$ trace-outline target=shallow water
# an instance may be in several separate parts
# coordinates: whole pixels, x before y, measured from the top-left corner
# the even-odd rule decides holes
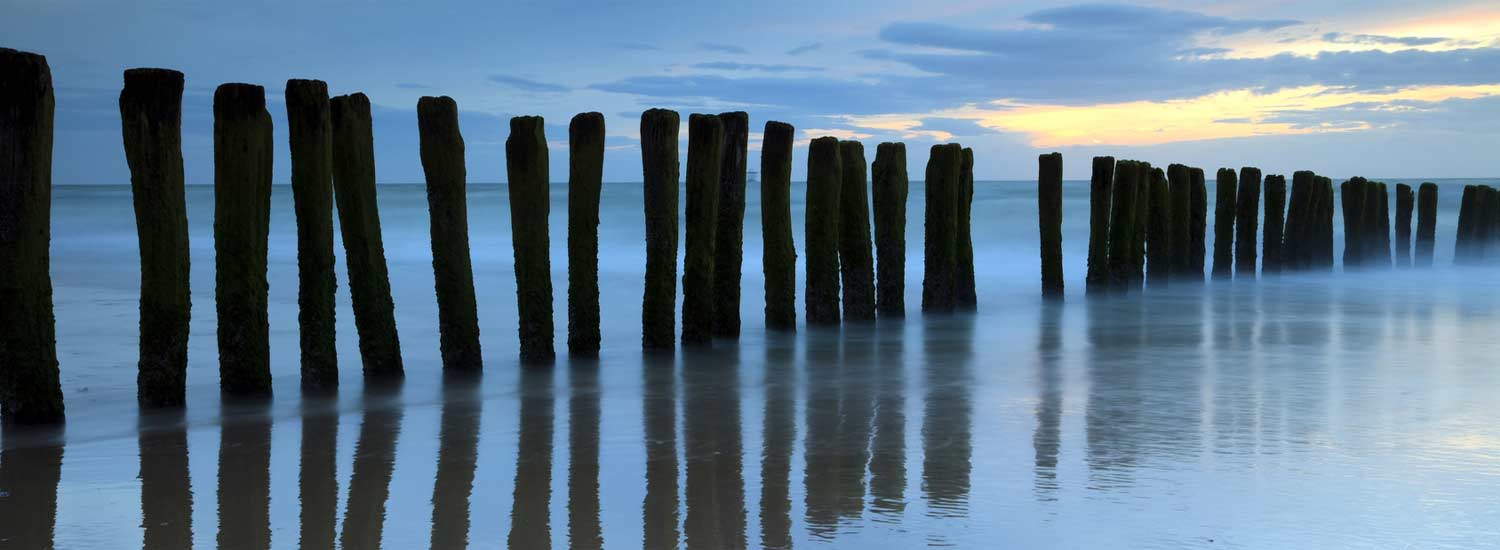
[[[443,381],[440,372],[424,191],[421,186],[381,186],[380,203],[407,378],[400,388],[362,388],[346,286],[339,295],[341,393],[329,399],[302,399],[298,392],[295,245],[289,187],[273,190],[270,281],[274,403],[259,405],[219,403],[212,301],[212,189],[189,187],[194,299],[187,410],[178,415],[139,416],[134,403],[137,255],[128,187],[58,187],[54,192],[53,264],[60,358],[70,421],[62,431],[0,433],[0,547],[116,548],[129,547],[496,547],[801,547],[1476,548],[1500,541],[1500,386],[1496,366],[1500,268],[1284,276],[1252,284],[1185,285],[1125,298],[1084,300],[1081,291],[1086,239],[1087,185],[1069,181],[1064,232],[1069,302],[1056,308],[1039,302],[1034,183],[984,182],[975,187],[975,231],[980,313],[924,319],[917,311],[921,273],[921,186],[914,185],[908,223],[908,318],[786,335],[763,331],[759,228],[754,188],[747,209],[741,341],[657,356],[639,351],[643,227],[639,184],[605,184],[601,222],[603,348],[599,361],[559,361],[555,369],[521,369],[516,361],[514,290],[504,186],[476,185],[470,191],[471,238],[486,367],[483,379]],[[565,190],[554,188],[551,224],[559,351],[565,351]],[[1450,264],[1459,184],[1443,182],[1437,264]],[[799,250],[802,189],[792,190]]]

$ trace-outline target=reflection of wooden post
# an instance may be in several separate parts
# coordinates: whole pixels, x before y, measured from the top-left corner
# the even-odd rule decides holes
[[[420,97],[417,107],[421,159],[426,178],[436,298],[438,306],[441,356],[445,371],[479,370],[482,366],[482,361],[467,223],[465,148],[459,127],[456,101],[445,97]]]
[[[554,337],[548,220],[550,208],[550,195],[548,153],[543,118],[538,116],[521,116],[510,119],[510,136],[506,140],[506,160],[519,321],[520,356],[523,361],[545,362],[554,358]]]
[[[185,382],[190,315],[189,248],[181,148],[181,100],[184,80],[181,72],[163,69],[133,69],[125,71],[120,105],[125,152],[131,171],[131,185],[141,261],[141,282],[138,381],[138,402],[143,406],[182,406],[185,400]]]
[[[602,183],[602,165],[604,158],[605,122],[602,114],[595,112],[577,114],[570,123],[569,132],[568,238],[568,348],[570,354],[589,357],[597,356],[600,346],[600,304],[598,270],[598,241],[599,207]]]
[[[763,268],[765,280],[765,322],[768,329],[779,330],[795,330],[796,322],[795,306],[796,256],[790,212],[790,181],[794,128],[788,124],[769,120],[765,125],[761,155],[761,176],[760,202],[763,237]]]
[[[926,203],[924,242],[925,271],[923,280],[922,311],[927,312],[944,312],[954,310],[954,287],[957,259],[957,242],[956,215],[963,149],[957,144],[932,145],[925,177]]]
[[[335,196],[345,251],[351,297],[365,376],[401,376],[403,368],[378,212],[370,103],[363,93],[334,97],[331,101]]]
[[[1090,233],[1087,262],[1086,290],[1090,292],[1107,290],[1109,286],[1109,246],[1111,201],[1115,167],[1116,163],[1114,157],[1093,157],[1090,191]]]
[[[1064,297],[1061,236],[1062,211],[1062,185],[1063,165],[1061,153],[1053,153],[1039,155],[1038,196],[1038,212],[1041,259],[1042,294],[1044,299],[1059,300]]]
[[[1417,222],[1415,252],[1415,266],[1420,267],[1430,267],[1433,263],[1438,194],[1438,189],[1435,183],[1425,182],[1418,187],[1417,195]]]
[[[332,133],[329,95],[326,84],[321,80],[293,80],[287,82],[285,92],[291,160],[291,179],[298,238],[298,295],[301,356],[301,386],[306,391],[326,391],[338,387],[337,355],[335,344],[335,296],[337,288],[335,269],[333,229],[334,196],[332,168]]]
[[[865,158],[863,145],[856,141],[840,141],[841,184],[840,195],[839,258],[842,288],[842,312],[845,320],[870,320],[875,318],[874,261],[871,246],[871,233]]]
[[[269,395],[272,391],[269,365],[267,256],[273,152],[271,118],[265,108],[264,89],[260,86],[245,84],[225,84],[218,87],[214,97],[214,225],[216,268],[216,299],[221,391],[231,395]]]
[[[1175,261],[1172,254],[1174,245],[1172,233],[1174,219],[1171,204],[1172,196],[1165,171],[1159,168],[1153,168],[1150,175],[1148,196],[1149,200],[1147,220],[1147,252],[1148,256],[1147,269],[1147,284],[1153,288],[1163,288],[1168,287]]]
[[[1190,194],[1189,252],[1190,260],[1186,275],[1187,279],[1201,283],[1204,277],[1206,248],[1207,192],[1203,169],[1194,167],[1188,170]]]
[[[678,198],[679,176],[678,144],[679,118],[677,112],[661,109],[650,109],[641,114],[640,130],[643,166],[643,185],[646,245],[645,285],[642,314],[643,318],[642,343],[646,349],[672,348],[675,344],[677,255],[678,243]]]
[[[1113,211],[1111,215],[1110,223],[1108,256],[1111,289],[1120,292],[1129,292],[1131,282],[1134,278],[1132,273],[1136,268],[1134,260],[1137,213],[1136,201],[1140,195],[1138,189],[1140,172],[1138,161],[1121,160],[1117,162],[1111,202]]]
[[[1213,279],[1229,279],[1232,275],[1233,249],[1237,194],[1237,185],[1236,174],[1232,169],[1222,168],[1218,170],[1216,178],[1215,235],[1212,275]]]
[[[1253,280],[1256,274],[1257,258],[1256,249],[1262,173],[1258,168],[1244,167],[1240,170],[1236,219],[1235,272],[1240,276]]]
[[[54,101],[50,71],[44,56],[0,47],[0,131],[0,275],[0,344],[0,412],[5,422],[20,423],[60,422],[65,418],[56,352],[49,251],[50,235],[50,205]]]
[[[1262,239],[1261,270],[1262,274],[1275,274],[1281,271],[1283,259],[1283,236],[1287,189],[1284,177],[1279,175],[1266,176],[1264,183],[1264,199],[1265,219]]]
[[[906,245],[906,208],[909,186],[904,143],[887,143],[879,144],[872,168],[872,196],[874,235],[876,255],[876,308],[881,316],[904,317],[904,289]]]
[[[740,331],[741,285],[743,258],[743,238],[748,137],[748,114],[743,111],[720,113],[719,118],[724,128],[718,197],[718,209],[715,234],[713,330],[716,337],[738,338]]]
[[[838,246],[839,213],[842,171],[837,138],[823,137],[812,140],[809,146],[808,161],[805,236],[807,255],[805,303],[807,322],[811,324],[836,324],[840,321],[839,302],[839,269]]]
[[[962,152],[955,224],[956,232],[956,263],[954,287],[954,302],[956,308],[967,311],[974,311],[977,306],[977,297],[974,267],[974,257],[971,227],[971,211],[974,188],[973,173],[973,151],[969,148],[963,148]]]
[[[685,180],[687,204],[684,212],[686,229],[683,286],[682,343],[706,343],[711,341],[713,329],[715,237],[718,209],[718,195],[724,138],[723,125],[716,115],[692,114],[689,120],[689,143],[687,173]]]
[[[1396,186],[1397,201],[1395,228],[1395,265],[1399,268],[1411,268],[1412,264],[1411,220],[1415,197],[1411,185],[1401,183]]]

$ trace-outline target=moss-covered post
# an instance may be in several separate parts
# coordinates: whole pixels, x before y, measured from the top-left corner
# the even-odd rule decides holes
[[[221,392],[240,396],[269,395],[272,391],[269,361],[267,257],[273,153],[271,118],[265,107],[264,89],[260,86],[245,84],[225,84],[218,87],[214,97],[214,217],[217,331]]]
[[[925,271],[923,281],[922,312],[946,312],[954,310],[954,287],[957,264],[957,208],[963,148],[957,144],[932,145],[925,176],[926,202],[924,241]]]
[[[1240,171],[1238,194],[1236,204],[1236,224],[1235,269],[1237,276],[1255,280],[1257,261],[1257,244],[1258,218],[1262,180],[1261,170],[1254,167],[1242,167]]]
[[[1437,212],[1438,190],[1436,183],[1424,182],[1417,189],[1417,222],[1414,265],[1418,267],[1432,267],[1435,244],[1435,231]]]
[[[840,193],[839,257],[842,291],[842,312],[844,320],[871,320],[875,318],[874,260],[871,245],[870,206],[868,199],[868,180],[863,145],[857,141],[840,141],[841,188]]]
[[[334,199],[332,164],[332,133],[329,95],[326,83],[316,80],[293,79],[287,82],[284,94],[287,111],[291,164],[291,180],[297,231],[299,334],[301,358],[301,386],[304,391],[319,392],[335,389],[338,384],[337,356],[335,342],[335,296],[337,289],[335,270],[333,229]]]
[[[5,423],[28,424],[60,422],[64,419],[63,395],[60,387],[50,273],[50,208],[53,126],[55,103],[49,66],[44,56],[0,47],[0,274],[0,336],[0,415]]]
[[[839,301],[839,268],[838,245],[840,196],[842,184],[842,170],[838,140],[832,136],[813,139],[809,146],[808,159],[805,234],[807,254],[805,304],[807,323],[814,325],[838,324],[840,320]]]
[[[956,263],[954,297],[955,307],[960,310],[973,311],[977,308],[977,297],[971,217],[974,188],[973,165],[973,152],[971,148],[962,148],[956,223]]]
[[[1165,171],[1159,168],[1153,168],[1150,175],[1148,196],[1150,201],[1147,217],[1147,271],[1147,284],[1153,288],[1166,288],[1169,284],[1175,264],[1173,253],[1174,244],[1172,232],[1174,225],[1172,205],[1172,194]]]
[[[456,102],[451,97],[420,97],[417,108],[421,161],[426,179],[436,299],[438,307],[441,358],[445,372],[475,371],[483,367],[468,235],[466,187],[465,144],[459,128]]]
[[[878,146],[872,169],[872,198],[874,234],[876,258],[876,308],[881,316],[894,317],[904,316],[905,269],[906,243],[906,208],[909,188],[905,144],[886,142]]]
[[[1171,274],[1174,279],[1186,278],[1191,272],[1191,217],[1192,194],[1190,172],[1187,166],[1180,164],[1170,164],[1165,171],[1170,195],[1169,202],[1169,218],[1170,228],[1168,232],[1170,241],[1168,253],[1171,259]]]
[[[743,241],[748,140],[748,114],[742,111],[722,113],[718,115],[724,129],[718,197],[718,208],[715,235],[713,332],[716,337],[738,338],[740,332],[741,284],[743,260]]]
[[[761,171],[760,203],[763,246],[763,272],[765,280],[765,324],[769,330],[796,330],[795,304],[796,256],[790,212],[790,183],[793,145],[795,130],[790,124],[769,120],[765,125],[761,153]]]
[[[1038,194],[1038,214],[1041,268],[1042,295],[1045,300],[1061,300],[1064,296],[1064,285],[1062,259],[1062,193],[1063,159],[1059,152],[1039,155]]]
[[[164,69],[131,69],[124,72],[124,86],[119,99],[125,152],[131,175],[131,184],[141,262],[140,326],[137,395],[141,407],[184,405],[190,313],[189,248],[181,148],[181,100],[185,78],[181,72]]]
[[[377,205],[376,179],[370,103],[363,93],[331,98],[331,120],[333,132],[333,167],[335,195],[349,278],[350,291],[364,374],[368,377],[399,377],[404,373]]]
[[[548,220],[550,211],[550,195],[548,153],[543,118],[538,116],[521,116],[510,119],[510,132],[505,145],[519,324],[520,356],[523,362],[549,362],[555,357]]]
[[[1395,224],[1395,265],[1399,268],[1412,268],[1412,214],[1415,203],[1415,196],[1410,184],[1399,183],[1396,187],[1396,200],[1397,204]]]
[[[1264,178],[1264,207],[1265,217],[1262,235],[1261,274],[1275,274],[1281,272],[1283,257],[1283,240],[1284,220],[1286,208],[1287,190],[1285,178],[1279,175],[1271,175]]]
[[[597,357],[600,347],[600,302],[598,272],[598,240],[599,210],[602,182],[602,166],[604,158],[605,124],[604,116],[596,111],[574,115],[569,127],[568,234],[567,238],[568,256],[568,350],[572,356]]]
[[[1113,211],[1111,215],[1109,237],[1109,259],[1111,290],[1127,293],[1134,278],[1132,273],[1136,268],[1134,261],[1138,189],[1140,172],[1138,161],[1119,160],[1116,167],[1111,202]]]
[[[1228,279],[1232,276],[1233,248],[1235,233],[1234,227],[1235,223],[1237,195],[1237,182],[1234,170],[1222,167],[1216,174],[1215,235],[1212,275],[1213,279]]]
[[[1093,157],[1090,190],[1090,233],[1087,262],[1086,282],[1086,292],[1107,291],[1109,287],[1109,243],[1112,188],[1116,161],[1112,156]]]
[[[643,113],[640,120],[640,129],[643,169],[643,187],[646,241],[642,344],[645,349],[669,349],[675,346],[677,256],[679,240],[679,160],[678,153],[679,115],[674,110],[650,109]]]
[[[1474,230],[1475,208],[1475,197],[1478,186],[1472,185],[1465,185],[1462,193],[1456,231],[1454,259],[1454,263],[1459,265],[1470,263],[1472,252],[1472,238]]]
[[[1189,170],[1189,183],[1191,204],[1189,230],[1190,235],[1188,252],[1190,257],[1189,265],[1185,275],[1187,279],[1200,283],[1204,281],[1205,268],[1207,225],[1207,212],[1208,204],[1204,170],[1192,166]]]
[[[686,229],[683,279],[682,340],[684,344],[693,343],[698,344],[711,342],[713,333],[715,236],[724,131],[720,120],[716,115],[692,114],[689,119],[689,143],[687,173],[685,180],[686,191],[685,224]]]

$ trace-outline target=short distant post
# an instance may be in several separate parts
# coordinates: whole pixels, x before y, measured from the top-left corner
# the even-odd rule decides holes
[[[1236,204],[1237,211],[1236,220],[1235,271],[1238,276],[1254,280],[1256,275],[1257,255],[1256,249],[1262,175],[1258,168],[1243,166],[1240,172],[1238,194]]]
[[[684,344],[693,343],[698,344],[711,342],[713,331],[715,235],[724,135],[722,123],[716,115],[692,114],[689,120],[689,144],[686,186],[685,226],[686,230],[683,283],[682,340]]]
[[[600,348],[600,302],[598,272],[598,241],[599,207],[602,183],[602,165],[604,157],[605,123],[604,116],[596,111],[574,115],[569,128],[568,241],[568,350],[571,355],[590,357],[597,356]]]
[[[857,141],[840,141],[841,188],[840,192],[839,259],[842,289],[842,312],[845,320],[871,320],[875,318],[874,258],[872,253],[867,174],[863,145]]]
[[[1418,267],[1432,267],[1434,253],[1436,216],[1437,212],[1438,190],[1436,184],[1429,182],[1424,182],[1417,189],[1417,222],[1414,264]]]
[[[1042,297],[1047,300],[1061,300],[1064,296],[1061,232],[1062,212],[1062,187],[1063,165],[1061,153],[1053,152],[1039,155],[1038,195],[1038,211],[1042,288]]]
[[[369,100],[363,93],[331,98],[331,120],[333,131],[333,165],[335,196],[345,251],[351,297],[365,377],[400,377],[404,373],[378,213],[371,113]]]
[[[838,249],[839,217],[842,171],[838,141],[835,137],[815,138],[809,145],[805,231],[807,255],[805,303],[807,322],[814,325],[838,324],[840,320],[839,303],[839,266]]]
[[[225,84],[218,87],[214,97],[214,188],[215,208],[214,225],[216,268],[216,300],[221,392],[231,395],[270,395],[272,390],[269,366],[267,256],[273,154],[271,118],[265,108],[264,89],[260,86],[245,84]]]
[[[769,120],[765,125],[761,155],[761,176],[760,202],[763,238],[763,268],[765,280],[765,321],[767,328],[775,330],[795,330],[796,322],[795,308],[796,256],[790,214],[790,181],[794,128],[788,124]]]
[[[1138,188],[1140,172],[1138,161],[1121,160],[1117,162],[1111,202],[1113,211],[1111,216],[1109,238],[1109,259],[1111,288],[1119,292],[1127,292],[1131,289],[1130,282],[1135,279],[1132,272],[1137,269],[1134,260],[1137,213],[1136,203],[1139,196]]]
[[[907,203],[909,186],[904,143],[886,143],[879,144],[872,168],[872,199],[874,214],[873,220],[876,257],[876,308],[881,316],[898,317],[904,316],[904,288],[906,244],[905,236]]]
[[[738,338],[740,331],[741,283],[743,259],[743,241],[748,140],[748,114],[742,111],[722,113],[718,115],[724,129],[718,197],[718,210],[715,234],[713,329],[715,337]]]
[[[643,166],[643,187],[646,233],[646,256],[642,340],[643,347],[649,349],[669,349],[675,346],[677,256],[679,228],[678,198],[679,178],[678,142],[679,116],[674,110],[650,109],[641,114],[640,131]]]
[[[957,269],[957,207],[963,149],[957,144],[932,145],[926,172],[926,201],[924,249],[925,269],[923,283],[922,308],[923,312],[948,312],[954,309],[955,278]]]
[[[332,166],[332,133],[329,94],[323,81],[294,79],[287,82],[285,92],[291,160],[291,179],[298,238],[298,313],[301,357],[301,387],[306,391],[329,391],[338,386],[338,367],[335,343],[335,297],[337,289],[335,270],[333,229],[334,197]]]
[[[1285,178],[1279,175],[1271,175],[1264,178],[1264,202],[1265,218],[1262,239],[1261,270],[1262,274],[1276,274],[1281,272],[1283,257],[1283,234],[1286,208],[1287,190]]]
[[[977,293],[975,277],[973,243],[971,229],[971,214],[974,189],[973,166],[973,152],[971,148],[963,148],[960,167],[959,188],[957,194],[957,214],[955,222],[956,234],[956,265],[954,287],[954,303],[957,310],[974,311],[977,306]]]
[[[1411,221],[1415,200],[1413,189],[1407,184],[1401,183],[1396,186],[1397,204],[1395,226],[1395,265],[1399,268],[1412,268],[1412,228]]]
[[[1214,279],[1229,279],[1232,275],[1233,250],[1237,195],[1236,173],[1231,169],[1221,167],[1216,174],[1215,237],[1212,275]]]
[[[1173,197],[1165,171],[1160,168],[1153,168],[1150,174],[1148,198],[1149,202],[1147,218],[1147,284],[1153,288],[1168,288],[1175,264],[1173,253],[1174,244],[1172,232],[1174,221],[1171,202]]]
[[[1086,292],[1106,291],[1110,285],[1109,244],[1112,188],[1116,161],[1113,157],[1093,157],[1090,190],[1090,233],[1087,262],[1086,285]]]
[[[466,189],[465,144],[459,129],[457,104],[451,97],[420,97],[417,108],[421,160],[426,178],[435,287],[438,309],[441,356],[445,372],[477,371],[483,367],[468,235]]]
[[[519,322],[520,359],[527,362],[549,362],[555,357],[550,256],[548,225],[550,198],[548,153],[543,118],[538,116],[521,116],[510,119],[510,135],[505,145]]]

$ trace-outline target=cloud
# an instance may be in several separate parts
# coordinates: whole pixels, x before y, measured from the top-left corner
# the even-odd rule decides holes
[[[1163,29],[1192,29],[1228,34],[1236,34],[1251,31],[1269,31],[1300,24],[1300,21],[1288,19],[1232,19],[1179,10],[1169,10],[1150,7],[1116,4],[1090,4],[1040,10],[1022,17],[1027,22],[1088,31],[1137,31],[1148,28]]]
[[[823,45],[820,43],[814,42],[795,47],[786,52],[787,55],[795,56],[821,49]]]
[[[737,45],[717,43],[707,42],[698,43],[698,47],[703,50],[732,54],[746,54],[749,52],[744,48]]]
[[[559,93],[569,91],[568,87],[556,84],[543,82],[507,75],[490,75],[487,80],[501,85],[519,89],[523,91],[537,93]]]
[[[919,128],[920,131],[939,132],[957,137],[974,136],[996,133],[994,129],[988,128],[981,125],[975,120],[971,119],[936,117],[922,118]]]
[[[1449,39],[1437,37],[1399,37],[1365,34],[1349,34],[1337,32],[1329,32],[1322,35],[1323,41],[1331,43],[1348,44],[1373,45],[1419,46],[1430,45],[1445,42]]]
[[[591,85],[591,89],[609,92],[630,94],[682,104],[705,99],[728,105],[754,106],[759,110],[773,113],[836,114],[866,114],[887,112],[908,112],[914,109],[934,109],[951,106],[952,91],[936,78],[908,77],[885,80],[853,80],[840,78],[751,76],[734,77],[706,74],[652,75],[630,77],[610,82]],[[970,90],[963,93],[977,96],[978,90]],[[940,95],[933,90],[945,90]]]
[[[819,72],[825,69],[818,67],[805,65],[783,64],[767,64],[743,63],[722,61],[720,62],[711,62],[699,63],[692,65],[693,68],[709,70],[738,71],[787,72],[799,71],[808,72]]]

